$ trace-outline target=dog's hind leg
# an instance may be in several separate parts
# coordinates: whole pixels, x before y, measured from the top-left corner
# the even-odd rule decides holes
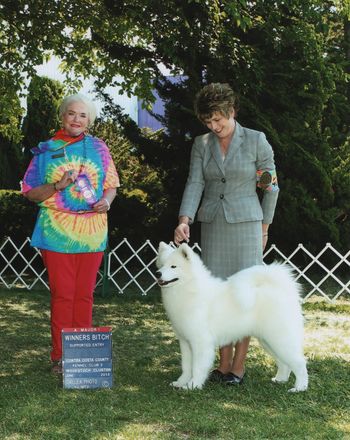
[[[276,344],[272,345],[271,342],[268,345],[276,360],[278,360],[279,366],[282,365],[282,371],[278,372],[275,379],[278,377],[283,379],[283,373],[287,373],[289,369],[294,373],[296,377],[296,381],[294,387],[287,391],[293,392],[297,392],[304,391],[308,388],[308,375],[306,365],[306,361],[302,353],[301,344],[294,344],[290,341],[284,341],[284,343]]]
[[[291,371],[291,370],[287,365],[283,363],[278,359],[276,359],[276,361],[278,369],[275,377],[272,378],[272,381],[276,383],[285,383],[288,381]]]
[[[262,346],[275,360],[277,364],[278,369],[277,370],[276,376],[272,379],[273,382],[278,383],[284,383],[288,381],[291,371],[287,364],[286,364],[280,360],[276,353],[266,341],[260,339],[259,341]]]
[[[296,377],[295,386],[287,391],[291,392],[295,392],[306,391],[308,387],[308,375],[305,357],[301,356],[296,359],[294,359],[289,364],[292,370]]]
[[[282,352],[279,357],[287,367],[290,370],[295,374],[296,379],[294,387],[288,390],[290,392],[297,392],[306,391],[308,387],[308,374],[306,365],[306,361],[304,357],[299,350],[293,350],[291,347],[288,353]]]
[[[172,386],[178,388],[185,387],[192,377],[192,353],[191,348],[187,341],[183,339],[178,340],[180,343],[181,357],[182,373],[180,377],[175,381],[170,384]]]

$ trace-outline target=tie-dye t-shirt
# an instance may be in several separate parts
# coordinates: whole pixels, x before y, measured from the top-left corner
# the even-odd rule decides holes
[[[75,183],[71,183],[65,190],[55,192],[52,196],[38,204],[40,208],[31,241],[31,245],[41,249],[45,249],[58,252],[67,253],[97,252],[105,250],[107,239],[107,214],[93,212]],[[102,140],[86,135],[81,139],[62,148],[57,149],[58,142],[53,139],[40,143],[38,147],[33,149],[34,156],[25,174],[22,184],[22,192],[25,193],[31,189],[46,183],[54,183],[60,180],[65,171],[74,170],[87,175],[99,200],[103,195],[103,191],[110,188],[115,188],[119,186],[119,180],[117,172],[108,148]]]

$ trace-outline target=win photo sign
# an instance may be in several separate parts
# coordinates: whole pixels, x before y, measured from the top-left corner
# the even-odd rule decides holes
[[[62,330],[62,337],[63,357],[62,361],[63,371],[63,387],[73,389],[111,388],[113,384],[112,351],[112,336],[111,327],[95,327],[91,328],[66,328]]]

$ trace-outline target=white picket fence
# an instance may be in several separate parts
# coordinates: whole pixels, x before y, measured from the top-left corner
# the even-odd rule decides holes
[[[328,242],[323,249],[315,255],[309,251],[302,244],[298,244],[295,250],[287,256],[274,245],[269,246],[264,255],[264,260],[277,260],[290,265],[295,270],[297,277],[304,286],[304,301],[318,295],[328,302],[335,302],[338,298],[345,299],[350,299],[350,250],[343,256]],[[98,285],[108,285],[108,291],[122,294],[130,289],[138,289],[143,296],[158,285],[154,275],[158,244],[154,246],[148,239],[140,247],[134,247],[125,237],[117,246],[105,253],[104,264],[98,276]],[[5,237],[0,246],[0,283],[9,289],[20,287],[29,290],[39,286],[49,289],[45,269],[42,263],[39,250],[31,247],[29,237],[19,246],[9,237]],[[200,246],[196,243],[192,247],[200,253]],[[297,260],[306,262],[302,267],[294,262]],[[331,267],[326,267],[325,262],[332,261]]]

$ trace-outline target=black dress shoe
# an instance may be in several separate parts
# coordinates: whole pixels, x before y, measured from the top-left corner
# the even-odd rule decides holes
[[[221,370],[215,369],[211,371],[208,378],[208,381],[213,382],[219,383],[223,382],[225,374],[220,371]]]
[[[245,375],[244,372],[242,376],[238,376],[235,374],[231,372],[229,372],[223,376],[222,381],[225,385],[230,385],[228,386],[235,385],[239,385],[243,383],[244,375]]]

